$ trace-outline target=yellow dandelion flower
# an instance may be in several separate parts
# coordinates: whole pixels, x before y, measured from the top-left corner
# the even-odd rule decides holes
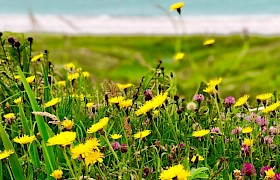
[[[266,107],[262,112],[265,113],[271,112],[276,110],[280,105],[280,101],[277,102],[272,104]]]
[[[15,152],[12,150],[4,150],[2,153],[0,150],[0,160],[7,158],[12,154]]]
[[[128,107],[132,106],[132,104],[133,100],[131,99],[127,100],[124,100],[119,102],[119,106],[124,108],[128,108]]]
[[[16,99],[15,98],[14,103],[19,104],[22,102],[22,97],[20,97]]]
[[[66,85],[66,81],[58,81],[57,84],[59,87],[65,87]]]
[[[151,132],[151,130],[146,130],[139,132],[135,134],[134,133],[134,138],[138,139],[142,139],[148,136]]]
[[[65,66],[65,69],[74,69],[75,67],[76,66],[72,63],[67,63],[69,64],[65,64],[64,68]]]
[[[31,62],[36,62],[40,59],[43,58],[44,54],[42,53],[39,54],[35,56],[31,59]]]
[[[205,40],[203,43],[204,46],[209,46],[214,44],[215,43],[215,39],[207,39],[209,40]]]
[[[202,156],[198,155],[194,156],[193,156],[191,160],[191,162],[195,162],[196,158],[198,158],[198,161],[203,161],[204,159]]]
[[[133,86],[134,85],[130,83],[128,84],[123,84],[117,83],[117,87],[121,90],[123,90],[129,88]]]
[[[95,103],[87,103],[86,106],[88,108],[92,107],[94,104]]]
[[[90,75],[90,73],[86,71],[84,72],[82,72],[83,77],[88,78]]]
[[[114,97],[109,99],[109,103],[116,104],[117,104],[124,100],[124,97],[122,96],[116,96],[118,97]]]
[[[100,118],[99,122],[96,123],[91,126],[87,131],[87,133],[94,133],[104,128],[108,123],[109,119],[108,117],[105,117],[101,119]]]
[[[25,144],[32,143],[35,139],[36,141],[36,137],[34,135],[30,136],[26,135],[21,136],[23,137],[17,137],[12,140],[15,142],[21,144]]]
[[[20,79],[20,75],[15,75],[14,78],[15,80],[19,80]]]
[[[194,131],[192,135],[195,137],[199,138],[204,136],[210,133],[210,130],[201,130],[197,131]]]
[[[251,139],[245,138],[243,142],[243,144],[245,144],[247,146],[252,146],[253,144],[253,140]]]
[[[174,60],[179,61],[183,59],[185,55],[184,53],[180,52],[178,53],[174,56]]]
[[[248,126],[242,129],[242,133],[247,134],[247,133],[251,133],[253,130],[253,128]]]
[[[241,97],[236,101],[236,104],[235,102],[234,107],[238,107],[244,105],[247,101],[249,99],[249,95],[245,95]]]
[[[67,77],[69,81],[71,81],[75,79],[78,79],[79,77],[79,73],[75,73],[71,74],[67,74],[69,75]]]
[[[56,179],[61,179],[63,175],[63,171],[61,170],[55,170],[49,175],[55,178]]]
[[[265,94],[258,95],[257,94],[256,99],[261,101],[265,101],[271,98],[272,97],[272,93],[267,93]]]
[[[33,82],[34,82],[35,78],[35,76],[31,76],[26,78],[27,83],[29,83],[29,84]]]
[[[179,9],[183,7],[184,5],[184,3],[183,2],[179,2],[179,3],[172,4],[170,7],[170,9],[171,11]]]
[[[61,103],[61,98],[54,98],[52,99],[46,103],[45,104],[44,106],[45,108],[53,106],[59,103],[60,101]]]
[[[85,161],[86,165],[93,164],[95,164],[97,162],[103,162],[104,154],[98,151],[94,151],[94,152],[89,154],[89,155],[85,157]]]
[[[109,136],[113,139],[116,140],[122,137],[122,135],[118,134],[113,134]]]
[[[203,92],[212,93],[217,93],[217,89],[216,91],[215,86],[209,86],[203,90]]]
[[[166,170],[163,170],[160,175],[160,180],[170,180],[174,179],[181,180],[185,180],[190,176],[190,172],[184,169],[183,165],[179,164],[174,166],[173,166]]]
[[[61,122],[63,123],[61,123],[64,128],[68,130],[71,130],[74,124],[74,122],[68,119],[65,120]]]
[[[218,85],[222,82],[223,78],[218,78],[220,79],[214,79],[210,80],[210,82],[206,84],[209,86],[214,86],[214,87]]]
[[[51,146],[56,145],[66,146],[72,144],[76,137],[76,132],[72,132],[67,131],[63,132],[62,132],[48,139],[47,144],[47,146]]]
[[[264,177],[271,179],[273,179],[275,177],[275,173],[271,167],[269,170],[265,171],[265,175],[267,175]]]
[[[99,141],[95,138],[87,140],[85,143],[82,143],[78,145],[73,148],[70,149],[72,159],[75,159],[79,157],[85,158],[86,157],[91,153],[93,153],[95,151],[99,151],[98,146],[100,146]]]
[[[15,119],[16,117],[14,113],[7,113],[9,114],[5,114],[3,117],[6,119]]]

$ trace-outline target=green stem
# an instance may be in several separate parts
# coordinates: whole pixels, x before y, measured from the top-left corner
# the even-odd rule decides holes
[[[64,147],[63,150],[63,154],[66,161],[68,168],[69,166],[69,170],[71,174],[71,176],[75,179],[77,179],[75,174],[71,165],[68,157],[66,151],[66,147]]]
[[[103,135],[107,144],[108,145],[110,150],[115,158],[117,162],[118,165],[120,162],[117,155],[113,149],[108,139],[106,131],[104,129],[104,135]]]

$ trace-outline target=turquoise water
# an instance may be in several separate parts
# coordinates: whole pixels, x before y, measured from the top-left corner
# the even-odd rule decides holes
[[[104,15],[115,16],[159,16],[166,15],[166,11],[169,12],[170,5],[178,1],[170,0],[0,0],[0,14],[26,14],[31,11],[35,14],[69,15],[92,16],[100,16]],[[182,13],[184,15],[257,15],[280,14],[280,0],[184,0],[185,6]]]

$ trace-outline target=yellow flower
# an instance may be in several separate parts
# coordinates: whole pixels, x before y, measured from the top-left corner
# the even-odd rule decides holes
[[[103,162],[104,154],[98,151],[94,151],[94,152],[89,154],[89,155],[85,157],[85,161],[86,165],[93,164],[94,164],[98,161],[99,162]]]
[[[47,146],[51,146],[56,145],[66,146],[72,144],[76,137],[76,132],[72,132],[66,131],[64,132],[62,132],[48,139]]]
[[[7,113],[9,114],[5,114],[3,117],[6,119],[15,119],[16,118],[14,113]]]
[[[87,131],[87,133],[94,133],[104,128],[108,123],[109,119],[108,117],[103,117],[105,118],[100,119],[100,121],[92,125]]]
[[[66,69],[74,69],[75,67],[75,65],[73,63],[69,63],[64,66]]]
[[[64,128],[68,130],[71,130],[73,125],[74,125],[74,122],[68,119],[65,120],[61,123]]]
[[[65,87],[66,85],[66,81],[58,81],[57,84],[59,87]]]
[[[130,100],[124,100],[119,102],[119,106],[124,108],[128,108],[128,107],[132,106],[132,101],[133,103],[132,99],[128,99]]]
[[[247,146],[252,146],[253,144],[253,140],[246,138],[245,137],[243,144],[245,144]]]
[[[69,81],[71,81],[75,79],[78,79],[79,77],[79,73],[76,73],[72,74],[68,74],[68,76],[67,77]]]
[[[85,143],[82,143],[78,145],[73,148],[70,149],[72,159],[75,159],[79,157],[85,158],[86,157],[95,151],[99,151],[98,146],[100,146],[99,142],[100,141],[95,138],[87,140]]]
[[[94,104],[95,103],[87,103],[86,106],[88,108],[92,107]]]
[[[135,134],[134,133],[134,138],[138,139],[142,139],[149,135],[151,132],[151,130],[146,130],[139,132]]]
[[[275,173],[271,167],[269,170],[265,171],[265,175],[267,175],[264,177],[268,178],[273,179],[275,175]]]
[[[174,56],[174,60],[179,61],[183,59],[185,55],[184,53],[180,52],[178,53]]]
[[[152,100],[148,101],[138,109],[138,110],[134,113],[138,116],[142,114],[144,114],[151,110],[152,109],[156,108],[160,106],[164,103],[167,98],[168,93],[166,92],[163,94],[161,94],[153,98]]]
[[[257,100],[265,101],[271,98],[272,97],[272,93],[268,93],[264,94],[258,95],[256,97]]]
[[[15,98],[14,103],[19,104],[22,102],[22,97],[20,97],[16,99]]]
[[[244,134],[251,133],[253,131],[252,127],[248,127],[250,126],[246,127],[242,129],[242,133],[246,133]]]
[[[19,80],[20,79],[20,75],[15,75],[14,78],[15,80]]]
[[[195,162],[196,158],[198,158],[198,161],[203,161],[204,159],[202,156],[198,155],[194,156],[193,156],[191,160],[191,162]]]
[[[29,84],[33,82],[34,82],[35,78],[35,76],[29,76],[31,77],[27,77],[26,80]]]
[[[193,135],[195,137],[202,137],[210,133],[210,130],[201,130],[193,132],[192,136]]]
[[[86,71],[81,73],[83,74],[82,75],[86,78],[88,78],[90,75],[90,73]]]
[[[41,58],[43,58],[44,54],[42,53],[40,54],[39,54],[35,56],[31,59],[31,62],[36,62]]]
[[[280,101],[277,102],[266,107],[262,112],[266,113],[274,111],[280,106]]]
[[[134,85],[130,83],[128,84],[123,84],[117,83],[117,87],[121,90],[123,90],[129,88],[133,86]]]
[[[30,136],[26,135],[21,136],[23,137],[17,137],[12,140],[15,142],[21,144],[27,144],[32,142],[37,139],[36,138],[34,135]]]
[[[0,152],[0,160],[4,159],[8,157],[15,152],[12,150],[6,150],[2,152]]]
[[[217,93],[217,89],[216,91],[215,86],[211,85],[212,86],[209,86],[203,90],[203,92],[212,93]]]
[[[116,96],[118,97],[114,97],[109,99],[109,103],[116,104],[117,104],[124,100],[124,97],[122,96]]]
[[[61,98],[54,98],[52,99],[46,103],[45,104],[44,106],[45,108],[53,106],[59,103],[60,101],[61,103]]]
[[[203,43],[204,47],[205,46],[213,45],[215,43],[215,39],[207,39],[209,40],[205,40]]]
[[[61,170],[55,170],[49,175],[55,178],[56,179],[61,179],[63,175],[63,171]]]
[[[166,170],[163,170],[160,175],[160,180],[171,180],[175,179],[180,180],[185,180],[190,176],[190,172],[184,169],[183,165],[180,164],[178,165],[173,166]]]
[[[159,113],[159,111],[158,110],[154,110],[153,113],[154,116],[157,117]]]
[[[171,11],[179,9],[183,7],[184,5],[184,3],[182,2],[178,2],[180,3],[172,4],[170,7],[170,9]]]
[[[214,86],[214,87],[218,85],[222,82],[222,78],[218,78],[220,79],[214,79],[209,81],[211,82],[207,83],[208,86]]]
[[[116,140],[122,137],[122,135],[118,134],[114,134],[110,136],[112,139]]]
[[[241,106],[245,104],[249,98],[249,95],[245,95],[241,97],[240,97],[236,102],[234,106],[235,107]]]

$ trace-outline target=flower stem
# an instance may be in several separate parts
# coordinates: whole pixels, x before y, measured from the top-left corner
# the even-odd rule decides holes
[[[66,147],[64,147],[63,150],[63,154],[66,161],[68,168],[69,166],[69,170],[71,174],[71,176],[75,179],[77,179],[72,167],[68,158],[66,151]]]

